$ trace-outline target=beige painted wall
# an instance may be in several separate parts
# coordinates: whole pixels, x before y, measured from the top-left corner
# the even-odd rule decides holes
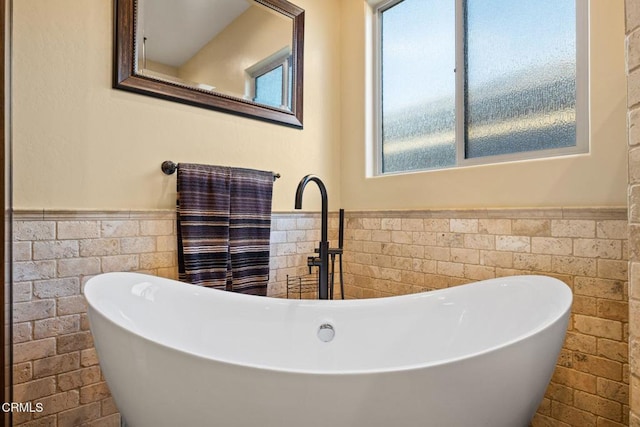
[[[589,206],[625,206],[627,181],[626,150],[626,86],[624,51],[624,0],[591,1],[590,36],[590,103],[591,125],[590,138],[591,154],[540,160],[526,161],[370,178],[366,177],[366,151],[371,149],[371,136],[365,111],[371,104],[369,86],[363,77],[366,73],[367,19],[370,12],[365,0],[343,0],[341,18],[342,31],[341,56],[343,74],[341,87],[343,119],[341,136],[342,144],[342,206],[349,210],[485,207]]]
[[[292,40],[292,20],[270,11],[264,7],[254,5],[249,8],[208,43],[179,69],[179,76],[185,80],[206,83],[215,87],[217,91],[240,97],[244,97],[245,89],[245,69],[286,47],[291,48]]]
[[[275,185],[273,210],[291,211],[296,184],[307,172],[320,175],[328,186],[331,209],[403,209],[439,207],[620,206],[626,205],[626,86],[624,58],[624,0],[591,3],[591,153],[586,155],[372,178],[365,177],[365,152],[368,148],[365,106],[371,104],[367,98],[365,42],[367,5],[363,0],[296,0],[306,10],[304,130],[299,130],[111,89],[112,7],[111,0],[32,0],[14,2],[13,113],[14,172],[14,207],[20,209],[148,209],[173,207],[175,192],[175,176],[164,176],[158,169],[163,160],[220,164],[278,171],[283,176]],[[311,189],[305,199],[305,209],[319,209],[318,192]]]
[[[276,211],[293,211],[295,188],[301,177],[308,173],[317,173],[327,184],[332,209],[337,209],[340,198],[340,161],[339,157],[340,117],[339,91],[326,89],[340,86],[339,33],[333,29],[339,18],[339,0],[295,0],[306,12],[304,129],[300,130],[111,89],[112,55],[112,0],[20,0],[13,3],[13,126],[14,208],[19,209],[143,209],[172,208],[175,204],[175,176],[166,176],[159,171],[161,162],[168,159],[178,162],[197,162],[271,170],[281,173],[282,178],[275,183],[273,207]],[[319,209],[319,191],[310,188],[304,202],[305,209]]]

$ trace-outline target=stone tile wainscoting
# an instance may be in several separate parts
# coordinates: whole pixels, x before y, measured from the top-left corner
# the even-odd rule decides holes
[[[97,212],[19,211],[14,213],[14,386],[14,401],[43,403],[44,412],[14,414],[14,425],[26,426],[89,427],[120,427],[120,418],[100,370],[89,327],[82,287],[89,278],[99,273],[115,271],[136,271],[172,278],[177,278],[175,213],[171,211],[129,212]],[[319,239],[320,220],[317,214],[276,214],[272,218],[270,296],[286,296],[286,275],[299,275],[307,272],[306,257],[311,254]]]
[[[628,426],[627,271],[626,209],[539,209],[535,210],[473,210],[347,213],[345,240],[345,274],[347,297],[375,297],[436,289],[491,277],[532,272],[557,276],[572,287],[575,299],[570,330],[553,379],[533,426]],[[175,217],[173,211],[130,212],[15,212],[14,217],[14,366],[16,401],[42,402],[45,411],[38,414],[17,414],[13,425],[30,426],[119,426],[120,418],[101,375],[88,324],[82,286],[94,274],[111,271],[141,271],[167,277],[176,278]],[[312,254],[319,238],[320,223],[318,214],[296,213],[274,213],[272,221],[270,296],[286,296],[286,276],[307,274],[306,257]],[[338,217],[332,213],[329,231],[335,245]]]
[[[630,346],[631,374],[630,385],[631,391],[630,402],[631,410],[629,426],[640,427],[640,3],[636,0],[625,0],[626,26],[626,53],[628,82],[627,101],[627,109],[628,145],[629,149],[628,158],[628,195],[629,217],[629,238],[631,249],[629,254],[630,262],[630,319]]]
[[[345,233],[347,296],[355,298],[377,297],[432,290],[495,277],[525,274],[542,274],[556,277],[570,286],[575,296],[568,334],[550,386],[533,422],[533,426],[617,427],[628,425],[628,351],[627,232],[626,209],[508,209],[504,210],[459,210],[403,212],[347,212],[347,227]]]

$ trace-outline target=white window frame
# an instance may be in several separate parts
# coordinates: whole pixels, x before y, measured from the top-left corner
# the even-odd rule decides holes
[[[465,80],[464,51],[465,37],[463,12],[464,0],[453,0],[456,4],[456,60],[456,100],[456,164],[448,167],[413,169],[404,171],[382,172],[382,151],[383,145],[381,128],[382,124],[382,54],[381,33],[382,12],[398,4],[404,0],[366,0],[371,9],[372,51],[372,95],[373,105],[371,121],[374,148],[372,152],[372,176],[384,176],[464,167],[469,166],[538,159],[569,155],[588,154],[590,150],[589,91],[589,0],[576,0],[576,145],[574,146],[470,158],[465,158],[465,131],[464,84]]]
[[[245,69],[245,99],[249,100],[253,102],[256,96],[256,79],[280,66],[283,66],[282,91],[281,89],[283,103],[279,108],[290,110],[292,105],[289,105],[291,86],[288,72],[292,58],[290,46],[286,46],[253,65]]]

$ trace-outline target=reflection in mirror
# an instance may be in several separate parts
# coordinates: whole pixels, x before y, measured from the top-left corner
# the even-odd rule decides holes
[[[246,99],[271,106],[290,110],[288,99],[290,88],[289,66],[292,49],[293,20],[252,0],[181,0],[139,0],[137,35],[139,73],[179,83]]]
[[[220,109],[301,127],[302,123],[302,55],[304,11],[284,0],[117,0],[115,87],[153,95],[210,108]],[[128,24],[130,19],[136,28],[128,28]]]

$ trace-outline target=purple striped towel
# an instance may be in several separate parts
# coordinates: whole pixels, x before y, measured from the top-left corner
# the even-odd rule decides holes
[[[183,281],[198,285],[258,295],[266,295],[269,275],[269,262],[271,206],[273,183],[273,174],[269,172],[238,168],[182,163],[178,167],[178,201],[177,205],[179,278]]]

